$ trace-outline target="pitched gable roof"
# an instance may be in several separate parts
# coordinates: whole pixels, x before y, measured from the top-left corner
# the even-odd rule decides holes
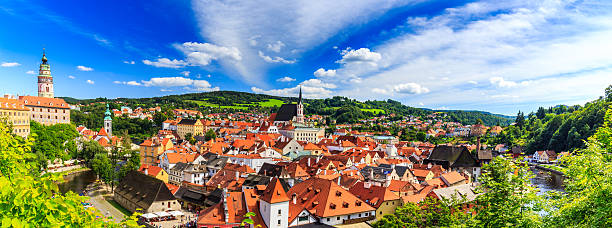
[[[280,181],[278,178],[273,178],[270,182],[267,187],[262,194],[260,198],[260,199],[272,204],[276,203],[289,201],[287,194]]]

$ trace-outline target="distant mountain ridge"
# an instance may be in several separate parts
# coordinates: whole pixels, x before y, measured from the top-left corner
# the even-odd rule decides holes
[[[435,110],[411,107],[390,99],[383,101],[370,100],[361,102],[350,98],[336,96],[336,97],[321,99],[304,99],[304,103],[306,103],[305,112],[311,114],[330,115],[342,122],[355,122],[356,119],[392,113],[402,116],[410,115],[417,116],[425,116],[437,112],[442,112],[447,113],[448,117],[444,120],[459,122],[466,124],[475,124],[479,118],[487,125],[508,125],[514,121],[514,117],[491,113],[484,111],[444,110]],[[272,111],[282,103],[297,102],[298,97],[285,97],[234,91],[216,91],[212,92],[195,93],[146,98],[124,98],[108,99],[104,98],[88,99],[79,99],[68,97],[63,97],[65,101],[71,104],[79,103],[84,104],[95,102],[103,102],[109,100],[114,100],[121,101],[130,105],[151,106],[158,105],[170,105],[175,107],[192,108],[214,108],[242,110],[257,108]]]

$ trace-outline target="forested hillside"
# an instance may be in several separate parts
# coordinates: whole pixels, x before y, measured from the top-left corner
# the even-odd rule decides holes
[[[298,98],[294,97],[282,97],[231,91],[214,91],[216,92],[197,93],[148,98],[119,98],[112,100],[122,102],[129,106],[145,108],[159,106],[166,110],[174,108],[183,108],[196,109],[205,113],[226,110],[232,111],[243,110],[257,110],[265,112],[275,112],[278,107],[284,103],[297,102]],[[329,115],[340,123],[352,123],[364,118],[388,114],[394,114],[398,116],[425,116],[437,111],[406,106],[395,100],[377,101],[367,101],[363,102],[348,98],[336,96],[331,98],[321,99],[305,99],[305,114]],[[477,111],[443,111],[448,115],[447,120],[460,122],[464,124],[474,124],[480,118],[486,125],[508,125],[513,122],[513,119],[503,116]],[[105,98],[87,99],[81,100],[70,98],[63,98],[71,104],[86,104],[109,101]]]
[[[612,86],[606,89],[605,96],[591,102],[586,103],[584,106],[577,105],[573,106],[566,106],[562,105],[548,108],[541,107],[534,113],[530,113],[526,117],[520,111],[516,119],[516,125],[508,127],[498,138],[500,143],[525,146],[527,153],[531,153],[541,150],[553,150],[557,152],[568,151],[586,147],[584,141],[594,134],[599,127],[604,123],[605,112],[612,103]]]

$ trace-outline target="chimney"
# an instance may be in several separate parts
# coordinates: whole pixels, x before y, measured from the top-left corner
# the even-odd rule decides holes
[[[293,204],[297,204],[297,194],[293,193],[295,194],[292,194],[292,198]]]
[[[144,174],[147,175],[148,175],[148,167],[145,167],[144,170]]]
[[[339,186],[341,182],[341,179],[342,175],[341,174],[338,178],[337,183]]]
[[[238,180],[240,175],[240,173],[236,171],[235,173],[235,177],[237,181]]]
[[[311,159],[312,158],[308,157],[308,167],[312,166],[311,165]]]
[[[371,187],[371,183],[369,182],[364,182],[364,187],[365,189],[369,189]]]

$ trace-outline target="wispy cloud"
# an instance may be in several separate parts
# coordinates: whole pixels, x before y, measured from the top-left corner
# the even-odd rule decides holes
[[[133,65],[135,64],[135,61],[131,60],[133,61],[129,61],[125,60],[127,61],[123,61],[123,63]]]
[[[275,81],[280,82],[289,82],[296,81],[296,79],[286,76],[285,77],[279,78]]]
[[[2,62],[0,65],[2,67],[13,67],[20,66],[21,64],[17,62]]]
[[[86,83],[94,85],[92,84],[96,83],[92,80],[88,80],[90,79],[86,80]]]
[[[30,70],[26,72],[26,74],[35,75],[36,75],[36,72],[32,70]]]
[[[81,71],[91,71],[95,70],[93,68],[80,65],[76,67],[78,68],[77,69]]]
[[[176,60],[178,59],[171,60],[167,58],[158,58],[157,60],[153,61],[148,60],[144,60],[142,61],[145,65],[149,65],[157,67],[168,68],[181,68],[187,65],[187,62],[186,62],[182,60]]]
[[[71,79],[76,79],[76,77],[72,75],[69,75],[68,78]]]

